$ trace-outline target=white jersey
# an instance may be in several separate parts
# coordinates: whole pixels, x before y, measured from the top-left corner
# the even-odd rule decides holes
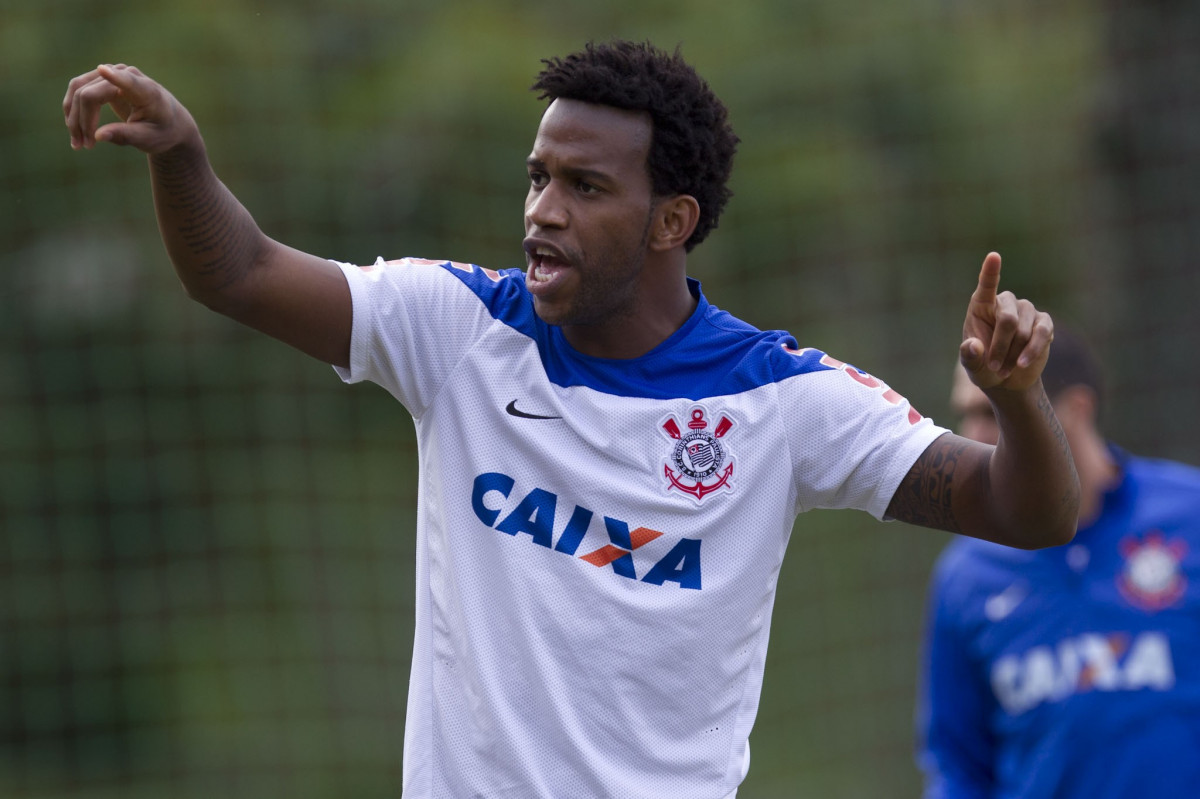
[[[895,490],[917,457],[942,432],[883,383],[777,331],[762,332],[709,304],[690,280],[699,307],[681,329],[642,358],[616,361],[582,355],[536,316],[520,270],[498,272],[464,264],[409,259],[361,268],[342,264],[354,298],[351,362],[342,379],[376,381],[398,399],[415,418],[420,466],[417,524],[416,629],[404,742],[404,788],[406,797],[721,799],[736,789],[749,765],[748,739],[758,706],[776,582],[795,516],[812,508],[858,508],[882,518]]]

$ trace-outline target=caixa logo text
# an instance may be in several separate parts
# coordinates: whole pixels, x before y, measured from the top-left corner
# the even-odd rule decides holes
[[[536,487],[526,493],[514,506],[512,502],[515,479],[502,473],[490,472],[475,477],[472,494],[472,507],[479,520],[489,527],[511,536],[528,535],[535,544],[565,555],[575,557],[599,568],[610,567],[615,574],[625,578],[656,585],[672,582],[683,588],[702,589],[700,550],[701,540],[682,538],[639,578],[633,553],[643,546],[663,536],[662,532],[641,526],[631,530],[627,522],[603,515],[603,525],[610,543],[582,554],[576,554],[596,513],[576,504],[568,515],[559,513],[559,497],[552,492]],[[560,516],[566,520],[560,525]]]
[[[1165,633],[1146,631],[1133,636],[1129,633],[1087,633],[1059,641],[1056,645],[1039,645],[1023,653],[1006,655],[997,660],[991,669],[991,682],[995,696],[1008,713],[1018,715],[1047,702],[1061,701],[1075,695],[1096,691],[1108,692],[1153,690],[1168,691],[1175,687],[1175,666],[1169,639]]]

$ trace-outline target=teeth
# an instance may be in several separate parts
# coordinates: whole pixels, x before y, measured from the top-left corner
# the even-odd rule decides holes
[[[536,254],[540,256],[551,256],[555,253],[548,248],[544,247],[538,247],[536,250]]]

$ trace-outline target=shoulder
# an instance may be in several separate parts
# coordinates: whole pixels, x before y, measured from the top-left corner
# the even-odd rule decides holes
[[[464,298],[474,298],[487,313],[516,327],[528,328],[533,322],[533,305],[524,282],[524,273],[519,269],[496,270],[462,262],[414,257],[406,257],[392,260],[378,259],[370,265],[361,266],[339,263],[357,294],[357,286],[375,303],[388,303],[402,300],[438,302],[447,301],[454,295]]]
[[[1135,492],[1139,511],[1157,515],[1178,516],[1183,520],[1190,520],[1192,525],[1200,529],[1200,518],[1195,515],[1200,512],[1200,469],[1190,465],[1167,460],[1127,456],[1122,463],[1130,489]]]
[[[697,348],[716,353],[723,352],[728,356],[760,364],[771,370],[774,379],[799,374],[828,371],[834,367],[821,361],[825,353],[813,348],[801,347],[793,335],[785,330],[763,330],[711,304],[706,306],[691,342]]]
[[[956,535],[938,557],[933,570],[932,587],[942,605],[963,607],[969,604],[971,596],[988,595],[1009,585],[1014,577],[1025,572],[1038,558],[1038,552],[1017,549],[970,537]]]
[[[882,397],[887,405],[909,407],[906,400],[880,379],[853,365],[842,361],[819,348],[801,345],[791,333],[781,330],[762,331],[711,305],[705,317],[707,336],[698,337],[699,342],[711,341],[717,350],[729,346],[741,351],[743,360],[762,373],[762,382],[784,383],[796,378],[815,378],[809,381],[802,381],[796,386],[806,399],[824,398],[853,404],[856,399],[871,403]],[[908,419],[914,425],[924,417],[912,409]],[[822,384],[820,391],[812,390],[815,384]]]
[[[389,260],[381,257],[369,265],[355,266],[347,263],[335,262],[348,271],[352,269],[370,280],[436,280],[454,278],[478,294],[492,294],[499,290],[511,290],[524,289],[523,272],[518,269],[495,270],[474,264],[443,259],[432,259],[417,257],[405,257]]]
[[[1182,492],[1195,495],[1196,502],[1200,504],[1200,494],[1195,494],[1200,488],[1200,467],[1175,461],[1134,456],[1127,456],[1122,462],[1127,474],[1141,486],[1167,492]]]
[[[524,273],[518,269],[497,270],[457,261],[408,257],[390,261],[380,260],[366,270],[394,276],[410,276],[414,279],[445,280],[451,279],[461,284],[487,304],[518,301],[528,296],[524,281]]]
[[[803,345],[788,331],[776,329],[763,330],[711,304],[706,304],[695,330],[689,337],[688,344],[699,362],[710,360],[720,363],[720,369],[732,377],[738,376],[755,385],[780,382],[796,377],[834,373],[847,370],[869,381],[871,377],[831,356],[825,350]]]

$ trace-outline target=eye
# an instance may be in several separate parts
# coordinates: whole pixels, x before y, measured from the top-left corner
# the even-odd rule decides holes
[[[532,187],[537,188],[542,188],[547,184],[549,179],[546,174],[532,169],[529,173],[529,179]]]
[[[593,195],[598,194],[601,190],[596,186],[585,181],[579,181],[577,187],[580,193],[586,195]]]

